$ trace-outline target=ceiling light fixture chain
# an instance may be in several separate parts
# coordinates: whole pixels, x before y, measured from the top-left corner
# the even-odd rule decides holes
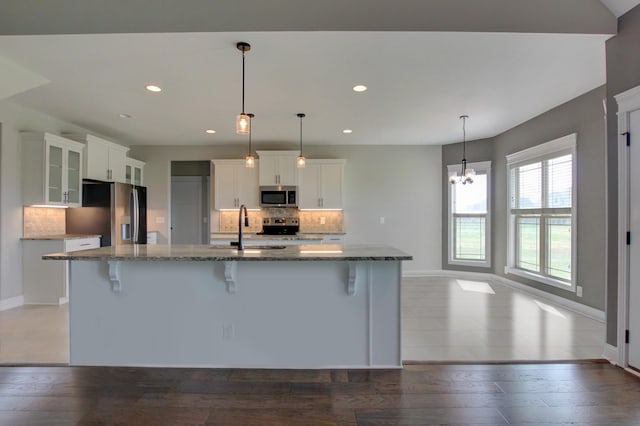
[[[470,117],[467,115],[462,115],[459,117],[462,121],[463,141],[463,151],[461,169],[461,174],[462,175],[458,176],[457,172],[450,176],[450,184],[460,183],[465,184],[469,183],[469,184],[473,183],[474,178],[475,174],[475,170],[467,167],[466,150],[466,120]]]
[[[238,42],[236,46],[238,50],[242,51],[242,112],[237,116],[236,121],[236,133],[241,134],[246,134],[250,132],[250,117],[245,112],[245,53],[251,49],[250,44],[245,42]]]
[[[296,164],[298,168],[304,168],[306,165],[306,159],[303,154],[302,147],[303,132],[302,125],[303,127],[302,121],[306,114],[302,113],[298,113],[297,115],[300,119],[300,150],[298,158],[297,156]]]

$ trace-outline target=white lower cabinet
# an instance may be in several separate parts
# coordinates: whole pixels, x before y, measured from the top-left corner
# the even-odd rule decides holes
[[[70,252],[100,247],[100,237],[91,237],[89,238],[23,240],[23,295],[25,304],[63,304],[68,302],[68,287],[69,283],[68,276],[69,261],[60,261],[42,260],[41,255],[60,252]]]

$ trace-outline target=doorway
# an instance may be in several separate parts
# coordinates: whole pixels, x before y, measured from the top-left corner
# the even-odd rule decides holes
[[[210,183],[210,161],[171,161],[171,187],[170,192],[171,244],[208,244],[210,231],[209,227],[210,219],[209,197]]]
[[[618,329],[617,338],[618,364],[625,368],[629,368],[640,374],[640,171],[637,166],[640,162],[640,86],[615,96],[618,106],[618,128],[619,132],[618,149],[619,220],[618,275]]]

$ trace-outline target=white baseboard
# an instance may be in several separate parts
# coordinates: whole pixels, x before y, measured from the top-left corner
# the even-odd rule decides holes
[[[0,300],[0,311],[2,311],[10,309],[24,305],[24,296],[20,295],[22,296],[11,297],[13,298],[4,299]]]
[[[605,312],[577,302],[543,291],[538,289],[494,274],[494,281],[522,291],[531,295],[548,300],[562,307],[571,311],[576,312],[603,323],[605,323]]]
[[[614,365],[618,365],[618,348],[608,344],[605,344],[603,350],[603,358],[607,359],[610,363]]]
[[[497,284],[501,284],[555,304],[571,311],[579,313],[597,321],[605,323],[605,312],[591,307],[538,289],[491,273],[472,272],[451,270],[431,270],[429,271],[408,271],[403,274],[403,277],[426,277],[437,276],[481,280],[489,281]]]

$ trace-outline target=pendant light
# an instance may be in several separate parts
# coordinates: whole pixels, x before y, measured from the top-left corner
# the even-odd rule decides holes
[[[460,183],[465,184],[469,183],[469,184],[473,183],[473,178],[475,175],[475,169],[467,168],[466,151],[466,121],[469,117],[467,115],[463,115],[458,118],[462,119],[463,139],[463,155],[461,167],[461,174],[462,175],[458,176],[457,172],[450,176],[450,184]]]
[[[243,42],[238,42],[236,46],[238,50],[242,51],[242,112],[236,118],[236,134],[245,134],[250,133],[250,119],[249,115],[245,113],[244,109],[245,93],[245,52],[249,51],[251,47],[249,43]]]
[[[306,165],[306,159],[303,154],[302,149],[302,120],[306,115],[303,113],[298,113],[297,115],[300,119],[300,151],[299,155],[296,160],[296,164],[297,168],[304,168]]]
[[[252,154],[252,146],[251,144],[252,140],[252,136],[251,121],[255,116],[254,114],[250,113],[246,114],[249,118],[249,149],[248,154],[245,158],[245,167],[248,168],[254,168],[255,166],[255,158]]]

